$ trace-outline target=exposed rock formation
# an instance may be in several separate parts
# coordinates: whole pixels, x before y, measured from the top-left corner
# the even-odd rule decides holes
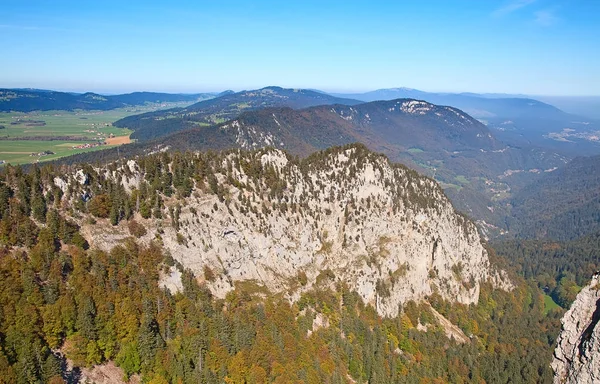
[[[278,150],[230,153],[216,171],[212,189],[196,185],[190,197],[183,199],[165,198],[164,218],[178,204],[177,220],[141,220],[149,230],[143,240],[150,241],[158,232],[165,247],[176,260],[203,278],[216,296],[223,297],[237,281],[253,281],[275,292],[287,292],[292,300],[314,284],[329,285],[344,281],[383,315],[395,316],[401,304],[409,300],[418,300],[437,291],[446,299],[463,303],[472,303],[478,301],[480,282],[490,279],[499,286],[510,287],[508,280],[491,267],[475,225],[455,211],[437,183],[402,166],[391,164],[385,157],[371,153],[361,146],[349,146],[321,153],[301,162]],[[128,234],[123,223],[118,227],[95,225],[84,228],[92,246],[108,248]],[[252,173],[261,168],[259,177]]]
[[[600,327],[599,323],[600,317],[600,274],[595,274],[592,279],[591,283],[580,292],[569,310],[562,319],[562,329],[555,352],[555,357],[552,363],[552,367],[555,373],[555,383],[572,383],[583,384],[600,383]]]

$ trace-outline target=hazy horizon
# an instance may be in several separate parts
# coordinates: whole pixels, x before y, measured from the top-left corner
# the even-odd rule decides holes
[[[489,92],[472,92],[467,90],[453,91],[444,91],[428,90],[397,86],[392,86],[387,88],[383,88],[359,90],[326,90],[318,88],[304,87],[283,87],[279,85],[273,85],[258,86],[257,88],[237,89],[223,89],[207,90],[183,91],[159,89],[135,89],[118,91],[86,89],[56,89],[40,88],[28,86],[5,87],[0,83],[0,88],[42,91],[51,91],[80,94],[89,93],[94,93],[105,96],[126,94],[140,92],[159,93],[182,94],[221,93],[228,91],[238,92],[275,86],[285,88],[310,90],[332,94],[359,94],[383,90],[400,89],[407,89],[429,93],[465,94],[474,93],[472,94],[506,97],[530,97],[553,98],[584,99],[596,99],[600,98],[600,93],[589,95],[567,95],[549,94],[547,95],[533,94],[501,93]]]

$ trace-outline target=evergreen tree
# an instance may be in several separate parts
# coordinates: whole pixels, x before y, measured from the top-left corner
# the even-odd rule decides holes
[[[151,300],[144,300],[142,319],[138,333],[138,347],[141,364],[141,366],[147,369],[154,363],[154,359],[158,349],[162,347],[164,343],[161,337],[158,323],[154,315],[153,306]]]
[[[84,296],[80,298],[79,303],[77,307],[77,318],[76,327],[77,329],[85,339],[91,340],[95,340],[97,337],[96,320],[95,322],[96,312],[96,308],[94,302],[92,298],[88,296]]]

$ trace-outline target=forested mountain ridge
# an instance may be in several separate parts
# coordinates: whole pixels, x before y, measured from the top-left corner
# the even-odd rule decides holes
[[[175,132],[202,126],[218,124],[235,118],[244,112],[270,107],[287,107],[295,109],[300,109],[319,105],[340,104],[355,105],[361,101],[334,97],[323,93],[302,89],[287,89],[279,87],[266,87],[261,89],[233,93],[225,92],[218,97],[210,100],[201,101],[188,107],[147,113],[128,117],[115,122],[115,126],[130,128],[135,131],[131,138],[139,140],[147,140],[162,137]]]
[[[131,150],[136,155],[145,148],[150,151],[157,146],[168,147],[174,150],[217,150],[234,148],[253,149],[269,146],[287,150],[294,154],[304,156],[317,150],[358,141],[364,143],[374,150],[383,151],[394,160],[425,156],[420,162],[437,153],[443,157],[463,158],[461,167],[470,161],[464,153],[487,153],[491,156],[503,156],[508,150],[492,136],[485,126],[457,109],[435,105],[416,100],[396,100],[383,102],[376,102],[352,106],[337,105],[329,106],[318,106],[297,110],[289,108],[266,108],[241,113],[236,119],[216,125],[194,128],[177,133],[140,145],[123,148],[123,154]],[[95,156],[102,156],[106,153],[78,156],[64,161],[79,161],[93,162]]]
[[[251,149],[270,146],[288,150],[300,155],[305,155],[317,150],[354,141],[373,143],[380,147],[391,147],[401,145],[405,149],[415,146],[426,149],[447,151],[471,149],[500,149],[501,145],[491,135],[485,126],[458,110],[448,107],[442,107],[416,100],[403,99],[386,102],[376,102],[350,106],[339,105],[325,106],[318,106],[297,110],[289,108],[267,108],[242,114],[237,118],[209,129],[203,128],[182,132],[164,139],[161,143],[179,149],[193,149],[197,142],[203,140],[209,143],[215,142],[214,136],[225,135],[238,147],[245,149]],[[221,149],[217,147],[202,147],[202,149]]]
[[[403,88],[393,88],[373,91],[360,94],[333,94],[339,97],[351,98],[367,102],[381,100],[391,100],[401,98],[408,98],[424,100],[434,104],[448,105],[464,110],[468,113],[480,118],[500,117],[507,118],[538,118],[553,119],[566,117],[568,114],[549,104],[531,98],[523,97],[502,96],[488,97],[484,95],[468,93],[435,93]]]
[[[53,91],[18,89],[0,89],[0,111],[7,112],[13,111],[18,112],[44,111],[51,110],[107,110],[150,103],[181,102],[195,102],[199,100],[213,97],[217,94],[204,93],[200,94],[174,94],[150,92],[136,92],[128,94],[114,95],[101,95],[89,92],[81,94]]]
[[[596,137],[600,126],[600,122],[591,118],[565,112],[555,106],[525,95],[482,94],[470,93],[444,93],[426,92],[414,89],[402,88],[392,88],[357,94],[332,94],[336,96],[352,98],[368,102],[378,100],[391,100],[401,98],[409,98],[423,100],[435,104],[448,105],[462,110],[485,123],[499,139],[512,146],[535,145],[562,152],[570,156],[599,154],[600,150]]]
[[[549,363],[555,318],[544,316],[541,295],[517,279],[509,293],[483,281],[487,274],[497,286],[506,280],[490,265],[473,224],[456,213],[434,182],[355,145],[322,152],[301,161],[275,150],[214,153],[160,153],[97,168],[86,165],[70,167],[32,167],[28,175],[10,165],[3,170],[0,186],[0,240],[5,247],[0,257],[0,298],[3,310],[0,319],[0,371],[7,382],[63,381],[73,374],[61,370],[62,353],[77,366],[91,366],[111,359],[129,376],[139,373],[152,382],[242,382],[379,383],[432,381],[467,382],[540,382],[550,378]],[[295,268],[292,279],[278,277],[287,267],[265,272],[274,278],[273,292],[234,264],[241,262],[251,275],[270,255],[279,263],[300,267],[305,262],[331,266],[323,269]],[[303,262],[300,246],[286,242],[287,232],[295,226],[309,236],[292,236],[310,249],[311,257]],[[342,271],[334,258],[341,252],[355,253],[365,253]],[[440,315],[459,327],[458,339],[452,338]],[[418,288],[404,283],[419,279],[430,283]],[[199,264],[192,263],[193,249],[201,256]],[[429,301],[432,307],[408,300],[412,298]],[[468,306],[454,302],[457,292],[461,302],[478,302]],[[259,242],[246,237],[253,227]],[[357,271],[349,285],[342,280]],[[255,227],[245,225],[243,220],[254,221]],[[388,305],[403,296],[400,305]],[[268,246],[270,238],[281,246]],[[194,228],[206,235],[197,237]],[[377,312],[391,315],[382,319]],[[329,180],[337,180],[339,190]]]

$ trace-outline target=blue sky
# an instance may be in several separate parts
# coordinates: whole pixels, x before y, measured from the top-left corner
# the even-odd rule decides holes
[[[593,0],[434,0],[412,1],[153,1],[70,1],[2,0],[0,11],[0,87],[30,87],[76,91],[123,92],[138,90],[185,92],[253,89],[269,85],[337,91],[360,91],[403,86],[429,91],[501,92],[546,95],[600,95],[600,2]]]

